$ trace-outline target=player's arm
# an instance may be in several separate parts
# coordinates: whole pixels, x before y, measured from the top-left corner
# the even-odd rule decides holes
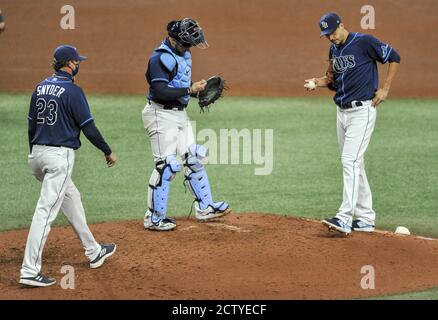
[[[316,86],[319,87],[329,87],[331,83],[333,83],[334,80],[333,71],[331,64],[330,63],[326,72],[326,75],[318,78],[314,78],[305,80],[306,84],[307,83],[311,81],[315,82]]]
[[[400,62],[390,62],[389,65],[387,74],[384,83],[383,87],[378,90],[375,95],[373,99],[373,106],[377,107],[377,106],[387,98],[392,83],[398,70]]]
[[[192,84],[190,88],[173,88],[168,86],[168,82],[162,81],[156,81],[151,83],[151,86],[154,91],[160,98],[160,100],[167,101],[172,101],[184,96],[188,94],[192,96],[192,97],[196,97],[198,92],[202,91],[206,85],[206,80],[202,80]]]
[[[103,152],[107,161],[108,166],[111,167],[116,163],[117,159],[109,146],[106,142],[98,129],[95,125],[94,120],[89,122],[81,128],[82,131],[89,141],[97,148]]]
[[[305,80],[306,85],[307,84],[312,81],[315,83],[316,87],[326,87],[332,91],[336,91],[337,90],[335,81],[334,76],[334,74],[332,62],[332,48],[330,48],[329,53],[329,64],[326,72],[324,76],[318,78],[314,78]],[[309,89],[308,87],[308,91],[311,90],[315,90],[313,89]]]
[[[196,92],[197,93],[193,92],[190,92],[190,96],[194,98],[198,98],[198,93]],[[191,87],[193,85],[193,81],[191,81]]]
[[[192,83],[190,87],[182,88],[173,88],[168,85],[175,75],[177,66],[175,59],[169,53],[164,53],[159,56],[152,57],[149,62],[147,75],[148,73],[150,77],[149,82],[154,94],[164,101],[173,101],[181,97],[188,95],[193,95],[203,90],[206,84],[205,79],[198,82]]]
[[[77,125],[82,131],[87,138],[93,145],[104,153],[105,157],[108,167],[112,167],[116,163],[117,159],[95,125],[93,116],[91,114],[89,106],[83,90],[76,86],[76,90],[71,94],[73,95],[72,100],[74,101],[71,105],[71,111],[73,115],[75,121]]]
[[[32,95],[29,108],[28,117],[28,135],[29,153],[32,153],[32,146],[33,148],[32,142],[33,138],[35,135],[37,124],[35,117],[36,117],[35,110],[36,110],[35,105],[36,98],[36,94],[35,91]]]
[[[172,101],[184,96],[188,94],[190,94],[189,88],[173,88],[169,86],[168,87],[168,82],[162,81],[156,81],[151,83],[151,87],[154,91],[155,94],[159,97],[160,97],[160,100],[167,101]]]
[[[376,38],[370,35],[364,36],[364,40],[367,46],[367,52],[369,57],[374,60],[378,61],[383,64],[389,63],[388,71],[382,88],[378,89],[373,99],[373,106],[377,107],[377,106],[387,98],[392,83],[398,70],[401,58],[397,51],[389,45],[382,42]]]

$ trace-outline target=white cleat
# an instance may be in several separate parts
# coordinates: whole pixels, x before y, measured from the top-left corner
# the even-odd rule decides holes
[[[211,207],[213,206],[208,206],[206,209],[202,210],[199,207],[198,203],[196,201],[195,203],[196,219],[201,222],[209,221],[217,218],[222,217],[232,212],[231,208],[229,208],[229,205],[224,202],[220,203],[214,203],[219,205],[215,208]]]

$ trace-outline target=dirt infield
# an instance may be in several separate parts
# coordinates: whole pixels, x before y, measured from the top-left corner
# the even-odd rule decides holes
[[[349,30],[370,33],[389,43],[398,50],[402,58],[402,65],[391,90],[390,97],[437,97],[436,80],[438,69],[438,50],[436,30],[436,17],[438,13],[438,0],[424,0],[372,1],[376,15],[376,30],[362,30],[360,24],[362,17],[361,8],[366,2],[359,0],[339,0],[335,2],[322,0],[256,0],[246,1],[224,0],[220,1],[206,0],[146,0],[142,1],[134,0],[74,0],[67,2],[75,8],[76,26],[75,30],[64,30],[60,28],[61,15],[60,10],[66,1],[56,0],[3,0],[0,4],[6,20],[6,32],[0,36],[0,91],[31,91],[37,82],[49,74],[52,51],[57,46],[64,43],[76,45],[89,59],[81,68],[79,82],[86,92],[145,93],[147,88],[144,75],[148,58],[151,52],[165,36],[165,27],[168,21],[186,16],[190,16],[199,20],[204,28],[210,47],[207,51],[193,49],[194,59],[193,80],[220,73],[228,80],[229,89],[228,95],[283,96],[307,95],[303,87],[303,79],[324,74],[327,66],[329,44],[327,40],[319,38],[318,20],[326,11],[335,11],[340,14]],[[330,92],[321,90],[311,95],[331,96]]]
[[[118,246],[117,252],[99,269],[89,269],[79,241],[70,227],[54,228],[50,234],[43,258],[43,272],[56,278],[58,282],[55,286],[47,288],[24,288],[16,283],[28,230],[23,230],[0,233],[0,299],[222,299],[318,299],[353,298],[427,289],[438,285],[438,241],[420,239],[410,236],[398,236],[388,233],[361,234],[355,233],[346,238],[336,233],[330,233],[318,222],[276,215],[248,213],[228,216],[222,222],[198,223],[193,220],[179,219],[176,231],[162,233],[143,230],[142,221],[128,221],[90,226],[97,239],[116,242]],[[75,267],[75,290],[63,290],[59,284],[63,275],[60,271],[63,264]],[[375,272],[375,290],[363,290],[360,285],[362,276],[361,269],[364,265],[373,265]]]

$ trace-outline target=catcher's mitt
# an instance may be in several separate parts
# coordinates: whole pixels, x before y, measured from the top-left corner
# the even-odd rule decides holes
[[[198,94],[199,104],[202,112],[204,112],[206,107],[213,103],[217,100],[222,97],[223,90],[225,89],[225,81],[222,77],[218,76],[213,76],[207,80],[206,88]]]

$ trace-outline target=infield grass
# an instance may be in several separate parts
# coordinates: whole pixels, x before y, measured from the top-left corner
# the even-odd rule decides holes
[[[336,109],[329,98],[302,99],[298,98],[245,98],[227,97],[215,104],[210,113],[200,114],[194,101],[188,109],[192,120],[196,120],[197,130],[210,128],[219,134],[219,129],[273,129],[274,147],[272,174],[255,176],[256,164],[244,165],[209,164],[207,168],[215,199],[228,201],[235,212],[265,212],[315,218],[329,217],[336,213],[341,201],[342,174],[336,136],[335,121]],[[366,155],[366,168],[373,194],[374,206],[377,213],[377,228],[391,230],[400,225],[406,226],[415,234],[438,237],[438,106],[436,100],[400,100],[390,99],[379,108],[376,127]],[[145,97],[133,95],[89,95],[88,99],[98,127],[119,158],[118,166],[110,169],[106,168],[102,154],[82,137],[83,147],[77,151],[73,179],[81,192],[89,223],[123,219],[137,219],[141,225],[146,203],[146,188],[153,165],[149,142],[145,134],[140,115],[145,103]],[[2,141],[0,145],[1,198],[0,205],[0,230],[29,227],[41,186],[31,175],[27,165],[27,115],[29,94],[12,94],[0,93],[0,126]],[[184,194],[182,173],[172,182],[169,210],[169,216],[188,215],[192,200],[190,193]],[[63,224],[67,221],[60,214],[55,224]]]
[[[411,292],[393,295],[387,295],[364,299],[365,300],[438,300],[438,288],[434,288],[432,289],[423,291],[415,292]]]

